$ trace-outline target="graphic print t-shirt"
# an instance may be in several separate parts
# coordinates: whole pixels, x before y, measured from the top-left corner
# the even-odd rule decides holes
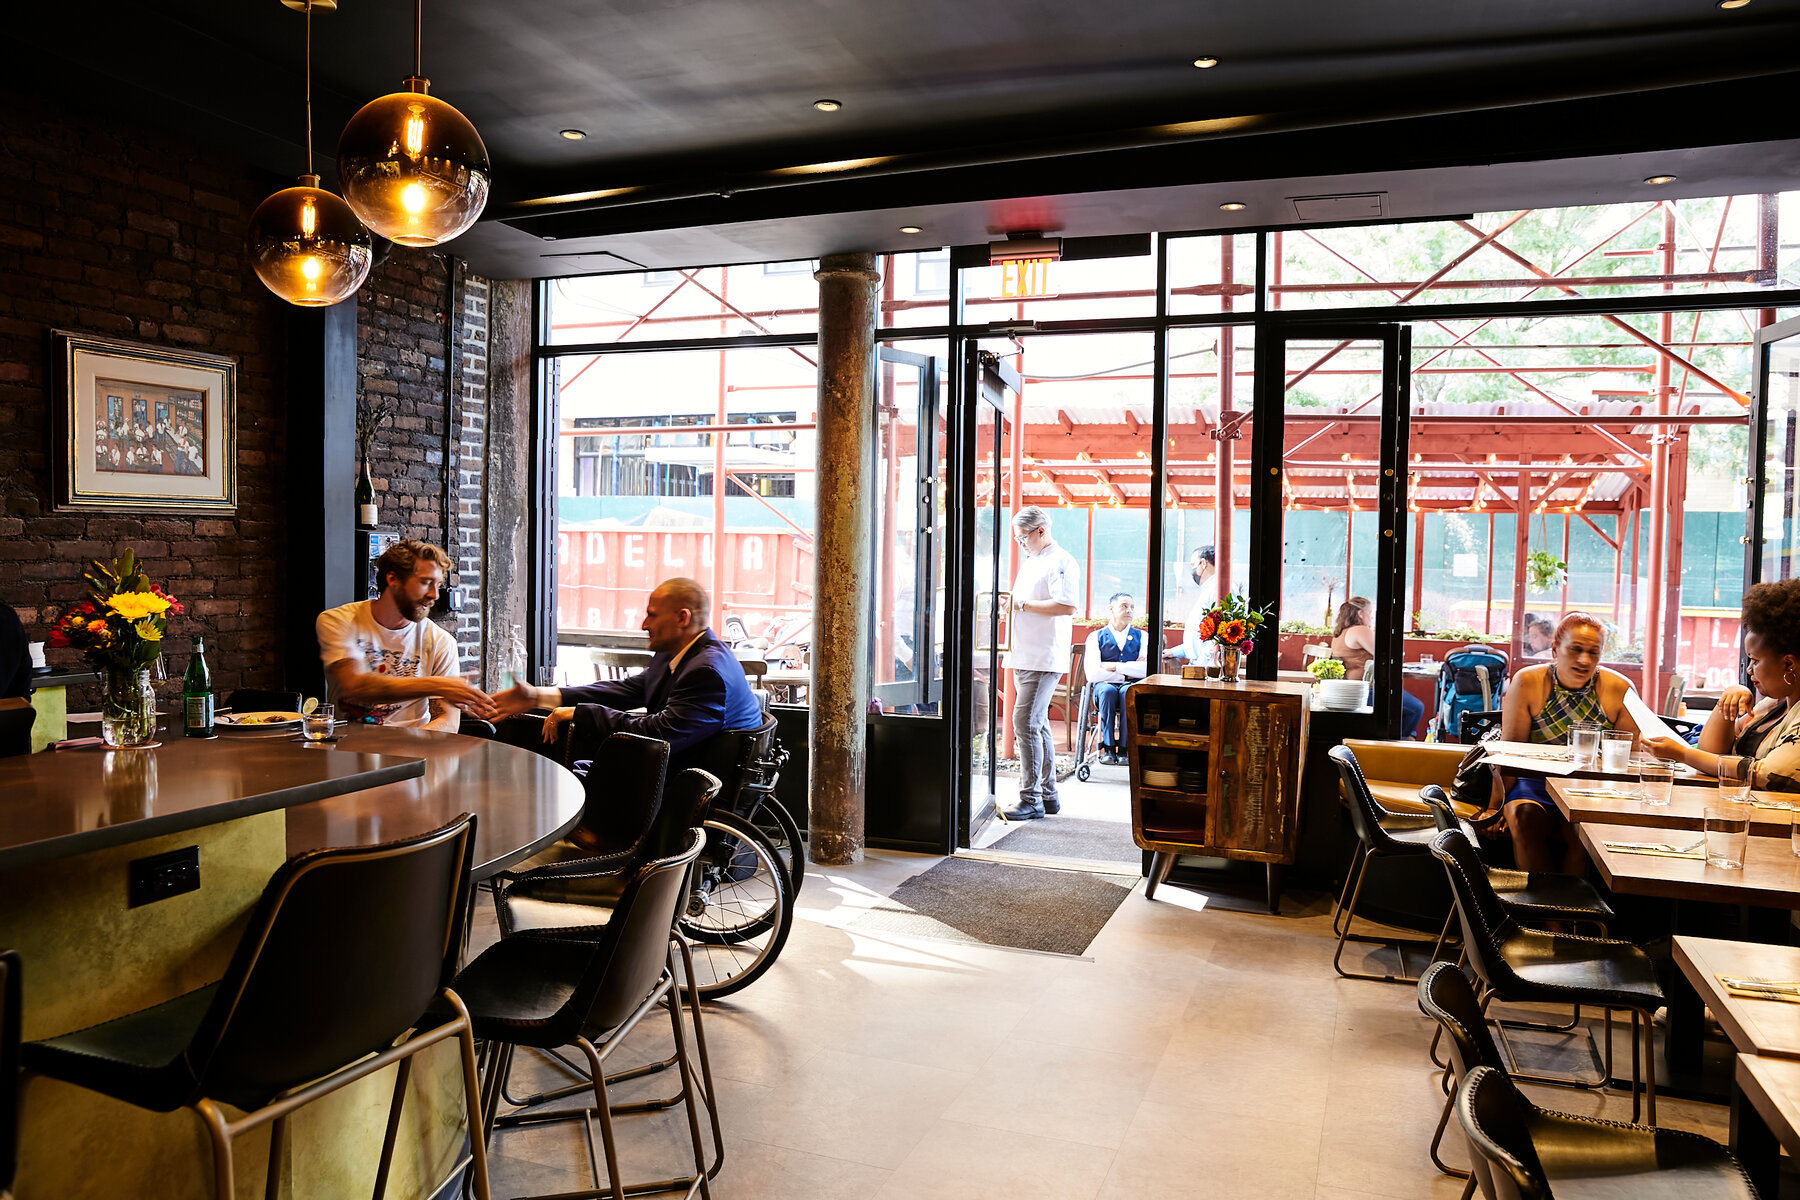
[[[315,622],[322,661],[326,666],[349,657],[357,660],[371,673],[400,678],[459,675],[456,643],[450,634],[429,620],[411,622],[396,631],[381,626],[372,616],[372,601],[360,601],[322,612]],[[364,706],[344,701],[333,684],[328,690],[328,699],[338,706],[338,720],[407,727],[424,725],[431,719],[428,699]]]

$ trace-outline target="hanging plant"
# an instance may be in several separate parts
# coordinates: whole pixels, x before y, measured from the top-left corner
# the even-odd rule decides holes
[[[1542,550],[1533,550],[1527,558],[1527,579],[1530,590],[1537,593],[1547,592],[1562,585],[1567,578],[1567,563]]]

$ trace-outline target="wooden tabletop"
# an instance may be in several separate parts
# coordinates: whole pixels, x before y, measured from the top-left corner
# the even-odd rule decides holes
[[[427,770],[415,752],[392,743],[378,749],[340,742],[337,748],[306,747],[289,738],[221,736],[194,740],[166,727],[159,731],[160,746],[128,750],[82,747],[0,759],[0,870],[147,839],[420,776]]]
[[[1669,805],[1652,805],[1623,797],[1583,794],[1604,785],[1589,780],[1548,779],[1548,791],[1567,821],[1667,829],[1702,830],[1705,805],[1717,801],[1717,786],[1676,784]],[[1793,813],[1791,809],[1754,806],[1750,807],[1752,836],[1790,838]],[[1797,798],[1758,791],[1754,797],[1786,804]]]
[[[582,782],[555,761],[536,752],[500,742],[430,731],[372,726],[351,726],[336,744],[337,752],[406,756],[423,762],[423,777],[347,793],[287,809],[288,853],[328,846],[365,845],[430,831],[468,810],[477,816],[474,877],[481,879],[529,857],[571,830],[581,816],[584,794]]]
[[[1573,825],[1606,884],[1618,893],[1743,904],[1790,910],[1800,908],[1800,858],[1795,858],[1786,841],[1764,837],[1749,838],[1745,865],[1741,870],[1709,866],[1702,860],[1609,851],[1601,844],[1606,841],[1657,841],[1644,827],[1585,822]]]
[[[1678,935],[1673,940],[1673,958],[1702,1001],[1714,1013],[1737,1052],[1744,1055],[1768,1055],[1800,1060],[1800,1005],[1779,1001],[1757,1000],[1734,996],[1716,977],[1722,975],[1800,981],[1800,948]]]
[[[1735,1080],[1743,1095],[1789,1155],[1800,1156],[1800,1135],[1795,1128],[1800,1119],[1800,1063],[1792,1059],[1745,1054],[1740,1054],[1735,1065]]]

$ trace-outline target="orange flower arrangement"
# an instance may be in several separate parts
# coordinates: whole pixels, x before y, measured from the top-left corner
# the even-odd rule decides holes
[[[1253,651],[1255,644],[1254,635],[1267,616],[1267,611],[1251,608],[1244,597],[1233,593],[1203,614],[1195,630],[1195,635],[1198,641],[1215,641],[1221,646],[1236,649],[1245,655]]]

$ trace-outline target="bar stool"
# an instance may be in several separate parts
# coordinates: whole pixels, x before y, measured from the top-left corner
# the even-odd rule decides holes
[[[22,995],[21,961],[17,951],[9,950],[0,951],[0,1200],[11,1200],[17,1167],[20,1110],[19,1106],[20,1050]]]
[[[1486,875],[1503,908],[1526,925],[1555,921],[1592,926],[1601,935],[1607,934],[1615,914],[1594,886],[1578,876],[1548,873],[1537,873],[1485,866]],[[1455,815],[1446,791],[1436,784],[1422,786],[1418,797],[1430,809],[1437,831],[1456,829],[1468,836],[1469,824]],[[1479,843],[1470,840],[1479,855]]]
[[[688,897],[689,875],[706,841],[703,829],[694,828],[678,854],[644,863],[634,870],[599,937],[560,937],[551,932],[509,936],[488,947],[455,978],[455,991],[466,998],[475,1033],[491,1047],[482,1112],[484,1135],[499,1126],[596,1118],[602,1134],[606,1180],[589,1150],[596,1188],[581,1195],[608,1195],[621,1200],[629,1193],[696,1190],[710,1197],[709,1180],[722,1164],[722,1155],[709,1169],[701,1142],[694,1071],[675,993],[674,925]],[[645,1183],[625,1183],[620,1176],[613,1115],[643,1110],[645,1106],[610,1104],[605,1064],[631,1031],[667,1000],[682,1088],[677,1098],[686,1108],[695,1168],[694,1175]],[[568,1045],[577,1046],[585,1056],[595,1104],[583,1109],[496,1114],[516,1047],[552,1049]]]
[[[1501,904],[1469,839],[1459,830],[1437,833],[1430,852],[1443,863],[1455,896],[1469,962],[1483,985],[1482,1012],[1497,997],[1506,1001],[1589,1005],[1632,1013],[1633,1120],[1645,1105],[1649,1124],[1656,1124],[1654,1012],[1666,1003],[1653,962],[1640,947],[1625,941],[1546,932],[1523,927]],[[1602,1087],[1611,1080],[1611,1040],[1608,1036],[1600,1080],[1590,1083],[1566,1077],[1528,1076],[1539,1081],[1567,1086]]]
[[[1358,842],[1334,916],[1333,931],[1339,935],[1333,969],[1346,978],[1395,983],[1417,983],[1417,976],[1405,976],[1405,940],[1351,936],[1352,925],[1369,864],[1372,859],[1426,856],[1437,828],[1428,814],[1396,813],[1384,808],[1374,797],[1352,749],[1340,744],[1327,752],[1339,771],[1342,790]],[[1349,972],[1340,964],[1347,940],[1393,946],[1400,957],[1400,975]],[[1453,914],[1448,914],[1430,956],[1435,961],[1449,933]]]
[[[436,831],[378,846],[319,849],[288,859],[267,884],[223,980],[163,1003],[92,1027],[23,1046],[25,1068],[160,1113],[190,1106],[199,1113],[211,1138],[216,1197],[234,1197],[233,1138],[249,1129],[272,1122],[266,1196],[278,1197],[280,1160],[289,1113],[395,1062],[399,1064],[373,1195],[379,1200],[385,1189],[414,1054],[449,1038],[460,1041],[464,1093],[471,1126],[471,1152],[457,1160],[449,1175],[471,1166],[476,1196],[489,1200],[485,1147],[475,1127],[480,1110],[474,1042],[464,1003],[448,988],[462,938],[475,818],[467,813]],[[450,1015],[421,1031],[420,1020],[436,998]],[[236,1121],[226,1117],[225,1104],[245,1112]]]
[[[1473,1068],[1455,1095],[1457,1117],[1492,1183],[1494,1200],[1551,1200],[1554,1186],[1585,1195],[1627,1195],[1643,1200],[1757,1200],[1757,1193],[1741,1165],[1726,1147],[1705,1137],[1683,1131],[1569,1115],[1540,1109],[1529,1101],[1503,1071],[1487,1066]]]

